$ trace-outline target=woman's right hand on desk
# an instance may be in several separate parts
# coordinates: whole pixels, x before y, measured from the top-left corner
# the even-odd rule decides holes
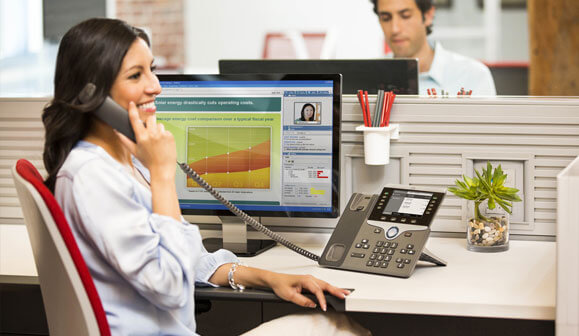
[[[252,287],[271,288],[277,296],[284,300],[291,302],[304,307],[315,308],[317,304],[301,293],[303,288],[315,295],[322,309],[326,312],[327,306],[324,291],[341,299],[345,299],[345,296],[350,294],[349,290],[343,289],[333,286],[326,282],[309,275],[297,275],[278,273],[262,269],[247,266],[237,267],[234,277],[236,283],[248,287]],[[231,264],[225,264],[220,266],[210,278],[209,282],[222,286],[228,286],[228,272],[231,268]]]
[[[351,294],[348,290],[335,287],[324,281],[310,275],[296,275],[277,273],[271,272],[268,277],[268,283],[277,296],[283,299],[304,307],[316,308],[316,305],[313,301],[302,294],[302,289],[305,289],[315,295],[322,309],[326,312],[327,306],[324,291],[343,300],[345,296]]]

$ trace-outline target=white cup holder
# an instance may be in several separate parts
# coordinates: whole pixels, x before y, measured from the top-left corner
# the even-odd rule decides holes
[[[361,125],[356,128],[357,131],[363,131],[364,137],[364,146],[365,164],[370,165],[385,165],[389,163],[390,151],[390,139],[399,139],[399,124],[391,124],[386,127],[368,127]]]

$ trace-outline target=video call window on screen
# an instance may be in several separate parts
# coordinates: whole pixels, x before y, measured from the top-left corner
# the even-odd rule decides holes
[[[178,159],[185,162],[226,198],[246,212],[300,212],[326,214],[334,213],[336,195],[333,187],[336,158],[333,145],[335,136],[334,115],[335,83],[330,80],[246,80],[242,81],[201,79],[195,80],[167,80],[167,75],[159,77],[164,92],[156,98],[157,118],[175,137]],[[184,214],[217,214],[212,212],[226,209],[194,181],[178,171],[176,181],[179,203]]]
[[[295,123],[298,124],[321,124],[321,116],[322,102],[295,102],[294,105],[295,118],[296,116]]]

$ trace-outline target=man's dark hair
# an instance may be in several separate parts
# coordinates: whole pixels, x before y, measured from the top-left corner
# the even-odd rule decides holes
[[[420,11],[421,11],[423,19],[424,21],[424,13],[431,9],[433,6],[433,1],[431,0],[415,0],[415,2]],[[377,5],[378,0],[370,0],[373,4],[374,9],[373,7],[375,13],[378,14],[378,10]],[[426,27],[427,36],[428,35],[432,33],[432,24]]]

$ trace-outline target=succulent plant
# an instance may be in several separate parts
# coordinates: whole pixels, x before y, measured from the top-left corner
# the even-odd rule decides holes
[[[476,177],[471,178],[463,175],[463,181],[455,180],[456,187],[449,187],[448,190],[458,196],[465,199],[474,201],[475,220],[489,220],[481,214],[479,206],[483,201],[488,200],[488,208],[492,210],[498,205],[511,215],[512,211],[512,202],[517,202],[521,200],[517,193],[520,191],[517,189],[504,186],[507,175],[503,171],[500,164],[494,170],[490,162],[487,162],[486,169],[482,167],[482,173],[475,170]]]

